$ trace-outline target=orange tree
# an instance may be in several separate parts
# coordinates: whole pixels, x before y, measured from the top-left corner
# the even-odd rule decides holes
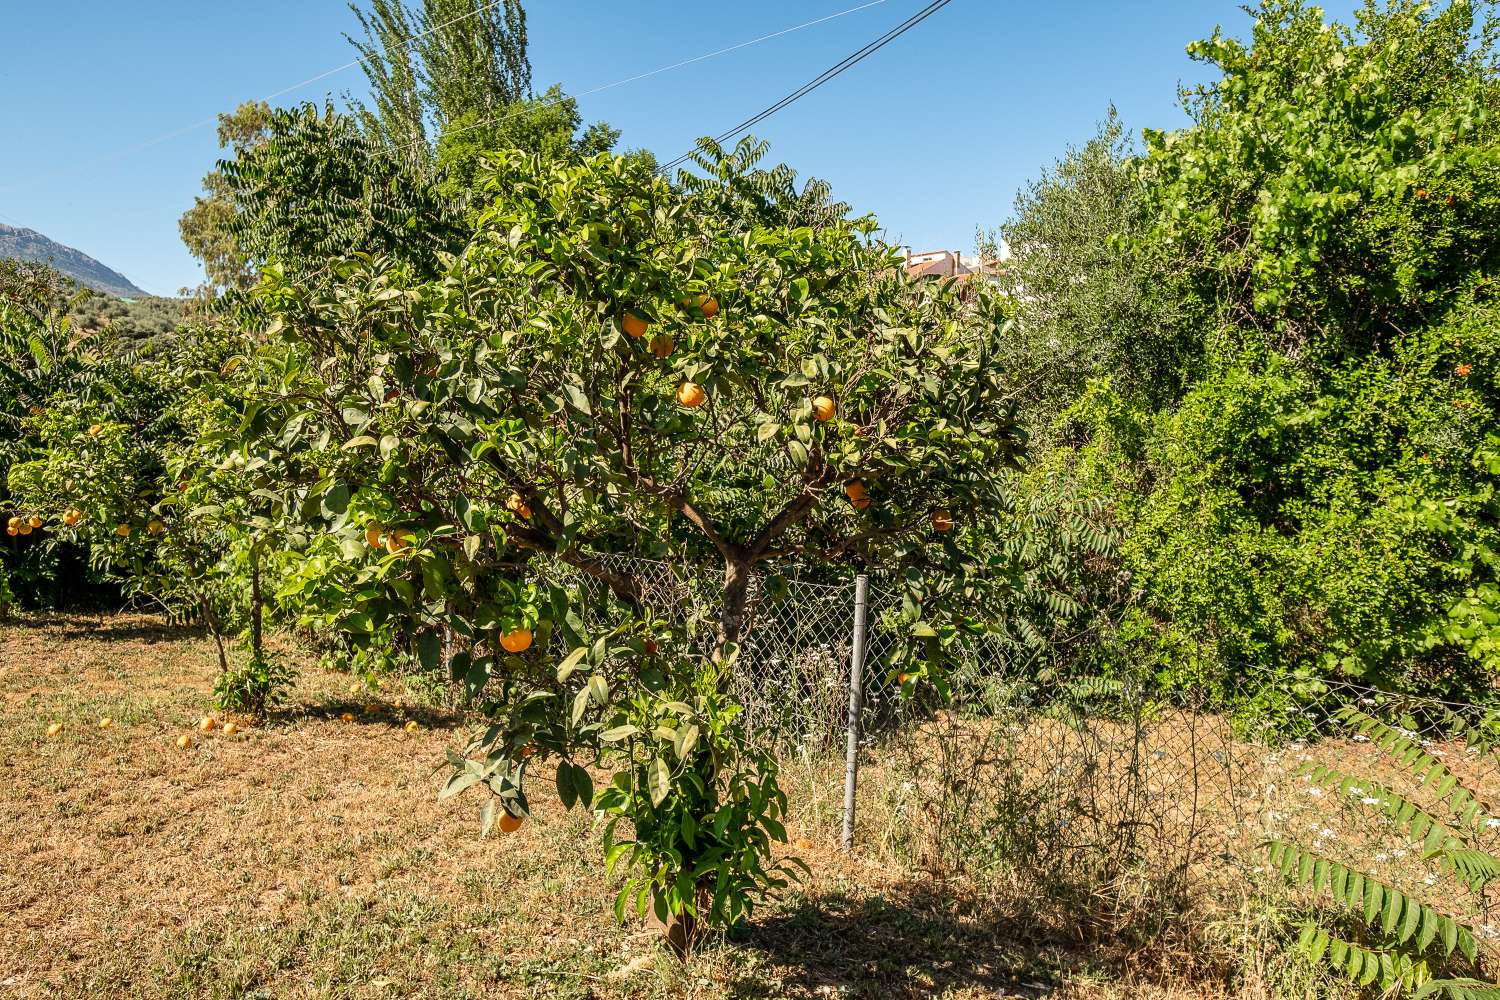
[[[149,599],[173,617],[200,621],[216,639],[221,669],[215,692],[220,707],[260,714],[274,701],[286,674],[267,661],[262,647],[260,577],[273,545],[266,535],[271,523],[258,509],[264,503],[254,495],[254,463],[247,466],[235,448],[225,448],[226,429],[237,428],[241,410],[233,374],[218,370],[226,356],[235,357],[236,346],[218,331],[184,331],[172,349],[150,359],[79,360],[89,378],[56,388],[41,397],[19,424],[33,446],[8,469],[8,483],[16,508],[52,542],[70,542],[84,547],[94,568],[119,582],[126,597]],[[243,629],[249,649],[249,663],[231,666],[224,639]]]
[[[261,468],[290,532],[307,538],[281,597],[302,607],[306,621],[341,633],[357,656],[409,652],[464,679],[494,722],[455,764],[452,792],[477,784],[494,793],[485,816],[509,828],[529,813],[525,771],[550,761],[564,803],[594,801],[584,763],[609,762],[618,774],[599,806],[631,819],[636,838],[627,848],[640,873],[636,902],[665,914],[737,919],[775,875],[762,867],[783,808],[771,761],[752,752],[726,757],[718,740],[744,746],[736,707],[717,693],[745,631],[749,584],[757,567],[909,566],[919,599],[908,604],[914,649],[930,653],[954,626],[941,620],[941,595],[961,596],[975,563],[947,529],[997,507],[1024,442],[988,348],[996,331],[973,328],[950,287],[909,282],[896,255],[870,237],[875,223],[823,211],[807,226],[767,178],[721,156],[704,159],[710,176],[683,191],[630,160],[604,155],[572,164],[515,155],[498,157],[482,180],[487,201],[464,252],[444,258],[436,273],[392,255],[332,260],[321,276],[293,277],[271,265],[256,295],[270,328],[245,377],[259,389],[243,420],[242,457]],[[684,561],[716,560],[723,571],[712,642],[694,652],[682,627],[650,620],[641,582],[604,552],[665,552]],[[618,627],[590,632],[557,568],[602,580],[621,605]]]

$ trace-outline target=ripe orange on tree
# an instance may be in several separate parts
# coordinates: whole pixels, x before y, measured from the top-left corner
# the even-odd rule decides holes
[[[858,510],[864,510],[869,507],[871,501],[864,483],[860,480],[852,480],[845,486],[845,492],[853,507]]]
[[[652,354],[658,358],[664,359],[670,356],[675,350],[675,341],[668,333],[659,333],[650,339],[649,348]]]
[[[517,493],[512,493],[507,500],[506,505],[507,509],[518,517],[527,520],[531,518],[532,512],[525,500]]]
[[[940,533],[945,533],[951,531],[953,527],[953,519],[951,514],[947,509],[939,508],[932,511],[930,515],[930,521],[934,530]]]
[[[64,512],[63,519],[65,525],[71,527],[79,523],[83,518],[83,512],[76,508],[69,508]]]
[[[517,628],[505,633],[501,636],[500,643],[504,651],[515,654],[523,652],[532,646],[533,634],[529,629]]]
[[[502,810],[498,823],[499,829],[505,833],[510,833],[519,829],[524,821],[523,817],[517,816],[511,813],[507,810]]]
[[[706,394],[702,386],[694,382],[689,381],[681,384],[677,390],[676,395],[677,402],[682,406],[689,409],[698,407],[706,400]]]
[[[621,324],[623,331],[632,338],[637,339],[645,335],[649,326],[648,321],[636,313],[627,311],[622,317]]]
[[[716,298],[707,294],[698,294],[700,295],[687,297],[682,300],[683,307],[697,307],[706,319],[711,319],[719,313],[719,304]]]
[[[813,399],[812,404],[814,415],[819,422],[825,422],[833,418],[836,413],[836,405],[833,399],[825,395],[820,395]]]
[[[385,547],[388,553],[394,555],[409,548],[415,537],[415,533],[408,529],[396,529],[385,538]]]
[[[119,537],[124,538],[129,536],[132,531],[131,525],[127,523],[120,523],[115,530],[115,534]]]
[[[164,533],[165,527],[163,523],[159,520],[153,520],[148,523],[147,527],[148,533],[154,536],[158,536]]]
[[[374,548],[382,548],[384,544],[383,530],[379,524],[373,524],[365,530],[365,537],[367,544]]]

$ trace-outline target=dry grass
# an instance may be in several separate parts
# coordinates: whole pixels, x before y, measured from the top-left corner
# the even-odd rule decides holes
[[[850,859],[837,850],[838,764],[812,760],[786,769],[794,810],[791,836],[810,838],[811,881],[684,966],[664,957],[642,926],[616,924],[589,817],[546,806],[543,818],[507,838],[479,839],[476,800],[437,801],[441,760],[463,720],[416,704],[401,686],[350,693],[348,676],[326,674],[307,661],[286,712],[232,737],[196,734],[192,725],[207,709],[215,664],[210,640],[136,615],[104,619],[53,617],[0,627],[0,997],[863,997],[920,996],[1197,997],[1225,995],[1208,982],[1175,984],[1126,952],[1080,935],[1077,928],[1037,920],[1027,900],[980,907],[940,894],[889,855]],[[877,781],[865,832],[886,837],[894,819],[881,810]],[[191,731],[198,745],[180,751],[173,740]],[[55,739],[44,734],[52,721],[66,727]],[[401,729],[413,717],[423,725],[416,735]]]

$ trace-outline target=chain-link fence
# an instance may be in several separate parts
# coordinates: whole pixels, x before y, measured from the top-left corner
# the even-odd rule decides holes
[[[1260,679],[1247,669],[1231,691],[1164,693],[1148,684],[1098,678],[1045,682],[997,638],[975,637],[961,643],[952,677],[957,696],[946,703],[902,696],[888,663],[897,643],[909,641],[900,626],[901,592],[876,580],[868,587],[859,709],[853,730],[860,747],[858,788],[844,817],[864,850],[885,851],[937,876],[970,878],[1001,872],[1047,898],[1061,898],[1059,884],[1096,886],[1127,871],[1148,871],[1176,891],[1234,870],[1252,870],[1266,839],[1282,837],[1374,866],[1395,883],[1421,890],[1445,879],[1400,842],[1416,809],[1443,813],[1446,793],[1466,787],[1483,814],[1471,833],[1478,848],[1500,836],[1500,813],[1484,803],[1500,803],[1500,709],[1387,693],[1343,681]],[[734,685],[752,731],[788,762],[821,760],[824,776],[850,736],[851,655],[855,644],[856,584],[791,581],[771,589],[758,579],[752,587]],[[634,578],[651,613],[687,624],[705,650],[715,641],[720,574],[629,557],[604,556],[605,566]],[[852,768],[843,790],[854,792]]]

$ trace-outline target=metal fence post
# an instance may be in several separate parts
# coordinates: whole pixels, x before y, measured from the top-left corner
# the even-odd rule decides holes
[[[842,834],[842,845],[845,851],[852,850],[854,830],[858,769],[858,749],[862,708],[862,677],[865,653],[868,576],[861,574],[856,577],[849,681],[845,791]]]

